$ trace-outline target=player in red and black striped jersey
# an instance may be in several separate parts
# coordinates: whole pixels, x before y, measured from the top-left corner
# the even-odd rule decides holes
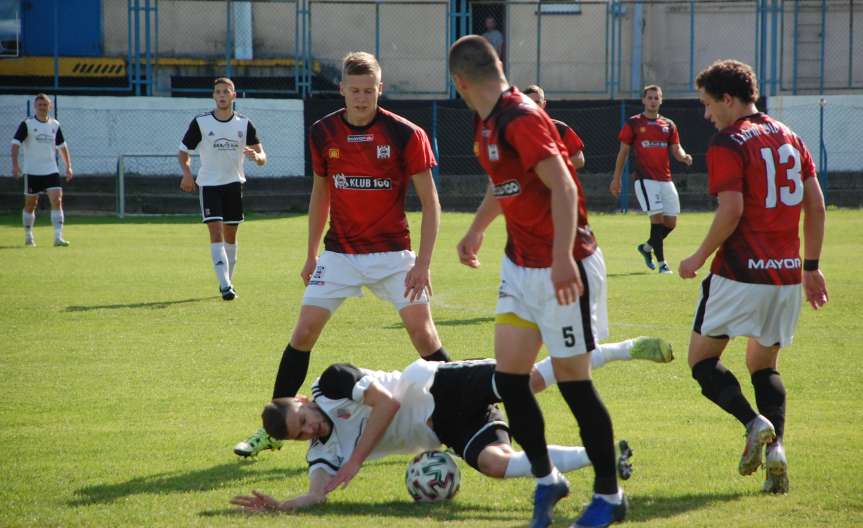
[[[300,273],[306,288],[298,321],[280,362],[272,398],[293,397],[306,379],[311,350],[332,314],[346,298],[361,296],[363,287],[393,304],[400,316],[414,347],[422,358],[432,361],[448,361],[448,355],[442,346],[428,304],[431,293],[430,264],[439,224],[440,206],[431,171],[436,162],[428,137],[421,127],[377,105],[382,88],[380,66],[372,54],[354,51],[344,58],[340,90],[345,99],[345,107],[317,121],[311,128],[309,139],[314,180],[309,206],[309,231],[306,261]],[[405,206],[406,190],[411,181],[422,207],[419,255],[412,252]],[[261,450],[281,446],[260,429],[250,437],[235,446],[234,452],[241,456],[254,456]],[[324,238],[324,252],[317,254],[329,216],[329,229]]]
[[[818,267],[824,233],[825,205],[811,156],[802,140],[787,126],[758,111],[755,104],[758,94],[756,77],[750,66],[733,60],[718,61],[699,74],[696,81],[705,110],[705,116],[719,131],[710,142],[707,154],[709,192],[720,201],[712,224],[698,251],[680,263],[680,276],[691,279],[715,251],[711,272],[704,281],[689,349],[689,365],[705,396],[747,426],[747,441],[738,471],[745,475],[755,472],[762,463],[762,451],[766,445],[766,471],[765,492],[784,493],[788,491],[787,463],[783,444],[786,394],[777,366],[780,349],[791,344],[800,309],[801,289],[805,290],[806,300],[817,310],[828,301],[825,280]],[[748,336],[746,360],[755,392],[758,415],[742,394],[738,380],[719,360],[730,337]],[[799,222],[803,212],[804,260],[800,259]]]
[[[581,138],[569,125],[562,121],[551,118],[563,142],[566,147],[571,161],[575,169],[581,169],[585,164],[584,150],[585,146]],[[522,92],[537,104],[541,108],[545,110],[547,105],[547,101],[544,95],[544,90],[539,86],[535,84],[526,87]]]
[[[464,36],[450,48],[449,65],[453,83],[469,108],[475,111],[474,153],[490,178],[489,188],[466,235],[457,246],[461,262],[471,267],[479,267],[478,254],[486,228],[501,212],[506,220],[507,242],[502,266],[495,334],[496,370],[494,376],[495,388],[506,408],[512,434],[524,448],[537,481],[531,527],[545,527],[551,524],[554,505],[569,492],[568,483],[549,460],[542,414],[529,387],[529,371],[543,343],[548,347],[560,390],[578,422],[581,436],[595,471],[594,499],[575,526],[606,526],[625,517],[626,503],[615,474],[612,422],[590,378],[590,352],[596,348],[596,342],[607,336],[604,260],[588,225],[584,197],[567,151],[552,120],[532,100],[507,83],[501,62],[490,44],[479,36]]]
[[[671,177],[669,152],[680,162],[691,167],[692,157],[681,148],[677,127],[673,121],[658,113],[662,102],[662,91],[658,85],[648,85],[643,90],[644,111],[627,119],[619,133],[620,147],[609,191],[616,197],[620,194],[621,174],[631,149],[635,155],[635,167],[633,174],[635,193],[642,209],[650,218],[650,237],[646,242],[637,246],[637,250],[651,271],[657,267],[660,274],[670,274],[671,270],[665,261],[664,250],[664,240],[676,226],[676,219],[680,211],[679,197]],[[652,264],[655,253],[658,265]]]

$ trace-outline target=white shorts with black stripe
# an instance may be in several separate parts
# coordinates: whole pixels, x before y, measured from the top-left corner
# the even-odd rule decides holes
[[[650,215],[662,214],[666,216],[677,216],[680,212],[680,205],[678,193],[676,187],[672,181],[659,181],[647,179],[636,179],[634,182],[635,193],[642,211]]]
[[[552,357],[569,357],[586,353],[595,349],[600,341],[608,337],[606,270],[602,252],[599,248],[590,256],[577,262],[584,286],[584,293],[577,302],[564,306],[558,304],[551,278],[551,268],[529,268],[516,265],[504,255],[501,271],[501,279],[496,314],[511,313],[538,326],[543,341]]]
[[[785,347],[791,345],[799,316],[802,302],[802,288],[800,284],[784,285],[742,283],[709,273],[702,283],[701,294],[697,306],[693,329],[698,334],[709,337],[728,338],[743,336],[754,338],[763,346],[768,347],[776,346]]]

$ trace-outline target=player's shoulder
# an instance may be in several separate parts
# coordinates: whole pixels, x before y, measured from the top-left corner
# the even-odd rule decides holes
[[[234,112],[234,118],[237,119],[245,121],[251,121],[249,117],[246,115],[242,113],[238,112]]]
[[[632,124],[641,123],[645,118],[643,114],[642,113],[638,113],[630,116],[626,119],[626,123]]]
[[[664,125],[669,126],[676,127],[675,123],[672,119],[665,115],[660,114],[657,118],[657,122]]]
[[[341,108],[327,114],[314,122],[311,127],[312,130],[319,129],[330,126],[334,123],[341,119],[346,110],[345,108]]]
[[[567,130],[567,129],[571,130],[571,128],[568,124],[563,121],[557,119],[551,118],[552,123],[560,130]]]
[[[422,127],[402,116],[394,112],[381,107],[378,107],[378,119],[391,125],[398,127],[407,129],[413,132],[418,130],[423,131]]]

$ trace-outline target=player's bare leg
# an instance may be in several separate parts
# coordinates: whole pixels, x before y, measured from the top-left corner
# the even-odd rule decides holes
[[[39,194],[25,194],[24,207],[22,214],[22,221],[25,232],[25,245],[30,246],[36,246],[33,232],[33,228],[35,223],[35,211],[38,204]]]
[[[779,346],[766,347],[760,344],[757,340],[750,338],[747,345],[747,365],[755,391],[756,403],[760,414],[767,418],[773,424],[775,431],[775,441],[767,444],[765,451],[765,482],[762,490],[772,493],[787,493],[789,489],[787,462],[784,446],[784,436],[786,405],[786,392],[778,368]]]
[[[411,341],[414,347],[423,359],[434,361],[448,361],[449,357],[444,350],[432,318],[429,304],[412,304],[401,309],[399,313]]]

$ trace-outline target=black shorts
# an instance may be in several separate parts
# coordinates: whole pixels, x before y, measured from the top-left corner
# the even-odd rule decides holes
[[[203,223],[219,221],[229,224],[239,224],[244,220],[243,201],[243,184],[238,182],[217,186],[199,186],[199,196]]]
[[[54,173],[47,175],[25,175],[25,194],[30,195],[37,195],[50,189],[62,189],[59,173]]]
[[[494,392],[492,383],[495,370],[495,363],[492,359],[481,361],[466,361],[442,364],[438,369],[430,391],[434,399],[435,407],[431,418],[434,431],[443,444],[452,449],[471,466],[478,470],[478,455],[486,446],[496,443],[510,443],[509,428],[500,409],[495,405],[499,400]]]

